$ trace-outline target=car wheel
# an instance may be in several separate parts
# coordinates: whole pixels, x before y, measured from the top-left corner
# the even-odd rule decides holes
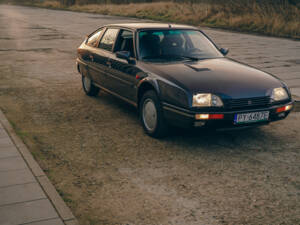
[[[85,76],[82,75],[82,84],[84,92],[89,96],[96,96],[99,92],[100,89],[97,87],[93,85],[93,82],[89,77]]]
[[[159,100],[155,91],[150,90],[152,91],[147,91],[143,96],[139,105],[140,109],[139,111],[140,113],[140,119],[142,123],[144,129],[147,134],[152,137],[160,138],[166,136],[168,129],[167,123],[166,122],[163,116],[162,108]]]

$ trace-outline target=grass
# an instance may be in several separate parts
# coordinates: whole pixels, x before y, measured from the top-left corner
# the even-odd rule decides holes
[[[295,5],[287,3],[274,4],[268,3],[257,3],[257,1],[232,1],[227,4],[222,3],[214,4],[207,2],[193,3],[158,2],[150,3],[136,3],[116,5],[112,4],[91,4],[67,6],[63,6],[59,1],[53,0],[47,0],[35,2],[25,1],[25,4],[54,9],[61,9],[74,11],[95,13],[109,15],[114,15],[156,20],[156,21],[182,23],[198,26],[202,26],[227,29],[238,31],[256,33],[273,36],[293,38],[300,39],[300,8]]]

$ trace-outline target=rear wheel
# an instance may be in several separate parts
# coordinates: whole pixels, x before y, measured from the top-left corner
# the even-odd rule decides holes
[[[166,136],[168,129],[167,123],[166,122],[163,116],[162,108],[159,100],[155,91],[151,90],[145,93],[142,98],[139,106],[140,108],[140,119],[142,123],[143,127],[145,131],[148,135],[153,137],[160,138]]]
[[[93,82],[89,77],[85,76],[82,75],[82,84],[84,92],[89,96],[96,96],[99,92],[100,89],[97,87],[93,85]]]

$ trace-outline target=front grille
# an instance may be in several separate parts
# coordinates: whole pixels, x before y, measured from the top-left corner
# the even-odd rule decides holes
[[[257,97],[253,98],[249,98],[235,99],[227,100],[225,103],[225,107],[230,109],[243,108],[247,108],[265,106],[269,106],[271,101],[270,102],[270,97]]]

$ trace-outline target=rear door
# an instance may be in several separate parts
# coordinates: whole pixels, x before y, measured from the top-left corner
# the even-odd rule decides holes
[[[101,86],[111,91],[115,90],[114,85],[114,80],[112,79],[110,69],[111,71],[111,64],[109,60],[110,56],[111,57],[115,41],[119,32],[119,28],[107,28],[100,41],[97,49],[94,50],[93,58],[95,65],[96,69],[98,72],[96,76],[95,81]]]
[[[97,48],[99,41],[105,30],[105,28],[101,28],[89,36],[86,42],[86,46],[85,51],[83,55],[84,60],[87,64],[88,67],[86,72],[87,72],[90,77],[93,81],[96,81],[97,78],[101,72],[100,70],[99,72],[94,61],[94,53]]]

